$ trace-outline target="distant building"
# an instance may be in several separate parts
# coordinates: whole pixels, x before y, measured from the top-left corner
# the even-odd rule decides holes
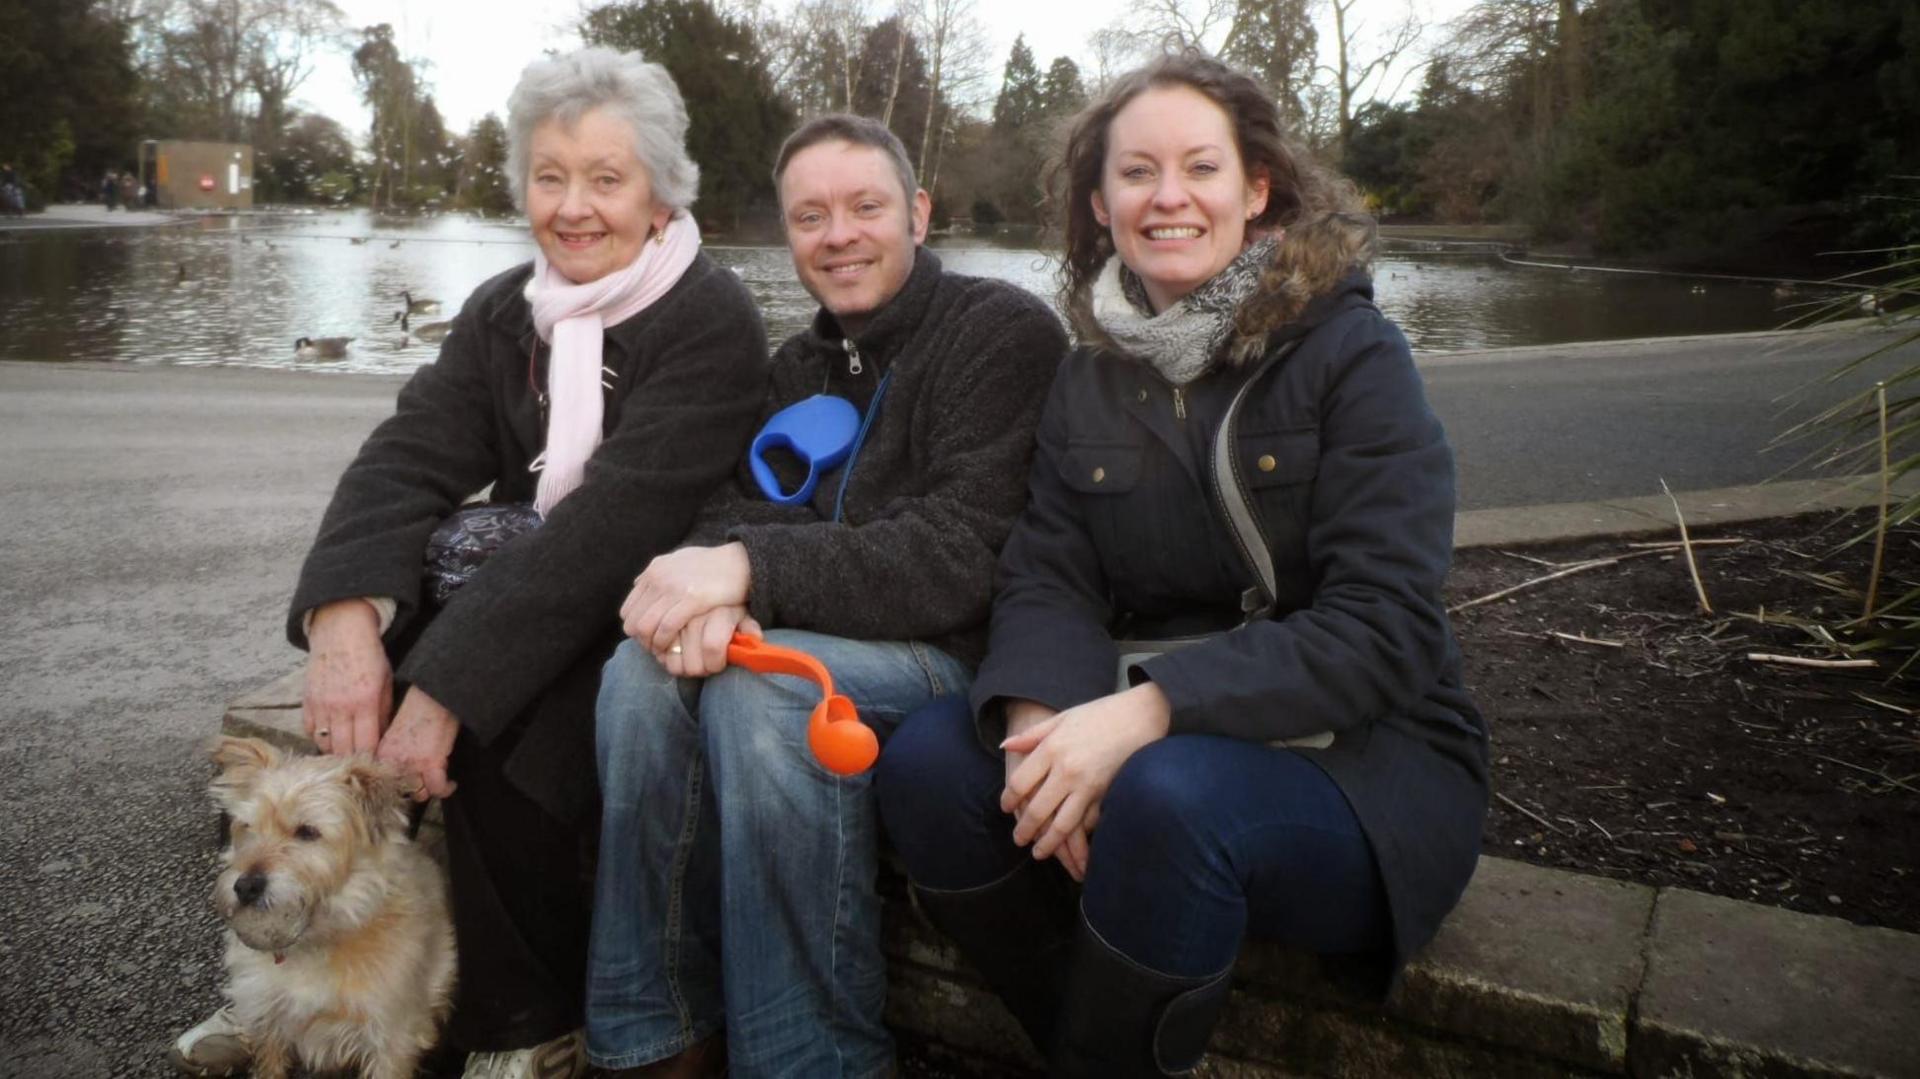
[[[152,188],[157,207],[164,209],[250,209],[253,204],[253,150],[250,144],[175,140],[148,140],[142,144],[140,164],[141,181]]]

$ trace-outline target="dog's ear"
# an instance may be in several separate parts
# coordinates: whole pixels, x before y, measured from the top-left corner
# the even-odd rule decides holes
[[[366,823],[369,841],[377,843],[393,831],[403,828],[406,820],[399,779],[392,769],[368,756],[357,754],[347,758],[344,777],[362,811],[361,815]]]
[[[216,739],[210,747],[210,757],[221,769],[213,784],[216,795],[225,792],[237,793],[250,786],[262,771],[281,763],[283,757],[279,750],[263,740],[252,738],[239,738],[227,736]]]
[[[215,803],[228,813],[237,813],[241,804],[249,797],[253,786],[261,772],[280,763],[283,758],[279,750],[260,739],[227,737],[222,736],[210,744],[210,758],[221,768],[209,787]]]

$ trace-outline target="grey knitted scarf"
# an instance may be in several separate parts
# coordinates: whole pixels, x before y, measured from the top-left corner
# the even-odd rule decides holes
[[[1145,361],[1173,385],[1186,385],[1212,369],[1233,330],[1235,310],[1258,288],[1262,271],[1271,260],[1279,239],[1270,235],[1247,247],[1225,268],[1159,314],[1153,314],[1140,279],[1116,257],[1110,258],[1097,276],[1092,291],[1092,314],[1103,330],[1126,352]]]

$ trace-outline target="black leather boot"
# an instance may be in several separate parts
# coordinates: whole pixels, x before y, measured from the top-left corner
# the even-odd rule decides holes
[[[1055,860],[1042,863],[1025,861],[1004,878],[979,888],[951,891],[912,886],[917,903],[936,928],[954,942],[1016,1018],[1043,1057],[1049,1052],[1074,937],[1077,903],[1071,880]]]
[[[1049,1073],[1054,1076],[1123,1079],[1187,1074],[1198,1065],[1228,1000],[1231,968],[1207,977],[1180,977],[1158,973],[1130,960],[1103,941],[1081,914],[1066,995],[1059,1015]]]

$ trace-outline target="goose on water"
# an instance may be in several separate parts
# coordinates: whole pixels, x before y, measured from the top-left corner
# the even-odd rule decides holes
[[[428,298],[414,299],[409,291],[403,291],[403,299],[406,305],[405,312],[409,315],[419,315],[438,314],[442,310],[440,301]]]
[[[410,326],[410,315],[403,312],[399,317],[403,332],[422,342],[435,343],[442,341],[448,334],[453,326],[450,320],[424,323],[417,328]]]
[[[346,355],[348,344],[354,339],[350,337],[332,337],[312,338],[302,336],[295,341],[295,356],[301,359],[340,359]]]

